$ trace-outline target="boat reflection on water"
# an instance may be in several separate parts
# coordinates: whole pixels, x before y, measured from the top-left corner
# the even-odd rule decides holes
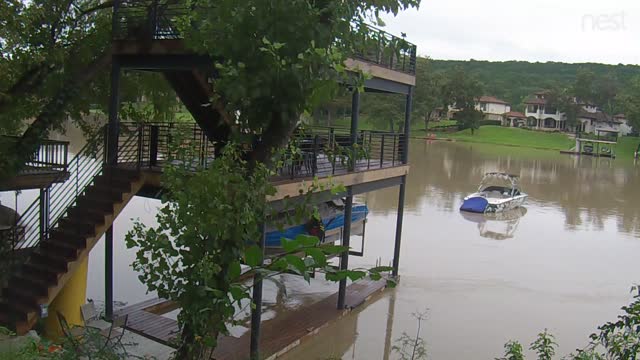
[[[466,220],[476,223],[480,234],[480,236],[496,240],[505,240],[513,237],[517,229],[520,219],[526,214],[527,210],[525,207],[520,206],[520,207],[505,211],[496,213],[487,213],[483,214],[479,213],[460,212]]]

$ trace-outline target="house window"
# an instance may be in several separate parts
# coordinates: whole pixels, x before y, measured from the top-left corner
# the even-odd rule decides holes
[[[529,105],[528,108],[528,112],[533,113],[537,113],[538,111],[538,105]]]
[[[553,107],[545,107],[545,114],[557,114],[557,108]]]
[[[487,104],[485,103],[480,103],[480,110],[485,111],[486,111],[487,107]]]

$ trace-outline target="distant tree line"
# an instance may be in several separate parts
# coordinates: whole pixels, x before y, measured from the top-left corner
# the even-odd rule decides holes
[[[555,62],[535,63],[520,61],[495,62],[471,60],[467,61],[435,60],[421,57],[417,59],[416,82],[413,107],[412,122],[413,128],[426,128],[435,110],[453,104],[462,110],[456,119],[461,128],[476,128],[481,116],[473,110],[471,100],[482,95],[491,95],[511,103],[513,111],[524,111],[526,98],[537,91],[548,90],[550,99],[561,111],[566,113],[569,125],[575,124],[579,110],[575,100],[596,105],[608,115],[624,113],[630,121],[630,125],[640,128],[640,65],[611,65],[590,63],[572,64]],[[402,129],[404,118],[404,96],[384,94],[366,93],[361,99],[361,116],[369,127],[397,131]],[[338,119],[350,116],[351,99],[344,96],[320,107],[314,114],[315,122],[327,125],[335,125]]]

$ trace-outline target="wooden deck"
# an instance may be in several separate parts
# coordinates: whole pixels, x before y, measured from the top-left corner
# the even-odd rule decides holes
[[[0,191],[34,189],[45,188],[54,183],[61,183],[65,181],[69,178],[69,174],[67,171],[43,167],[27,167],[15,176],[0,184]]]
[[[261,356],[266,359],[272,359],[285,353],[317,333],[324,327],[347,314],[352,309],[364,304],[372,295],[383,290],[386,285],[386,281],[361,280],[348,286],[346,301],[348,310],[336,310],[337,293],[312,304],[289,312],[284,315],[262,322]],[[179,330],[177,321],[164,317],[159,314],[177,309],[175,304],[163,299],[154,299],[129,306],[117,311],[115,315],[129,315],[127,329],[141,335],[165,345],[171,345]],[[244,360],[249,358],[250,331],[239,337],[226,336],[219,339],[219,344],[214,353],[214,359],[221,360]]]

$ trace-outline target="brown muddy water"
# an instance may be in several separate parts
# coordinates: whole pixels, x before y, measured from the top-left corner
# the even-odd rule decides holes
[[[528,345],[545,327],[554,334],[560,346],[559,354],[564,355],[587,344],[589,334],[600,324],[613,319],[630,300],[629,287],[640,281],[637,260],[640,249],[640,167],[620,160],[577,158],[547,151],[464,143],[427,142],[414,140],[411,149],[400,267],[401,280],[398,287],[375,297],[369,304],[327,328],[286,355],[284,359],[398,359],[391,349],[403,332],[414,336],[417,324],[411,313],[427,311],[427,318],[422,324],[422,336],[427,343],[429,359],[492,359],[501,355],[503,344],[511,338]],[[499,217],[463,216],[458,210],[462,198],[475,190],[484,172],[503,171],[520,175],[523,189],[530,196],[525,208]],[[114,292],[117,301],[135,303],[156,295],[147,293],[130,266],[136,254],[124,246],[124,236],[131,227],[131,218],[138,218],[152,226],[159,201],[135,197],[115,222]],[[368,194],[357,200],[368,203],[370,211],[366,232],[365,257],[351,257],[351,266],[372,267],[379,261],[386,265],[392,261],[398,189],[391,188]],[[279,281],[265,286],[266,317],[318,300],[337,290],[337,285],[318,280],[309,285],[299,278],[283,276]],[[87,296],[98,301],[104,297],[104,246],[101,240],[91,253]],[[24,209],[37,195],[32,190],[18,195],[18,209]],[[11,193],[1,193],[0,201],[11,207],[16,197]],[[247,329],[233,329],[237,336]]]

